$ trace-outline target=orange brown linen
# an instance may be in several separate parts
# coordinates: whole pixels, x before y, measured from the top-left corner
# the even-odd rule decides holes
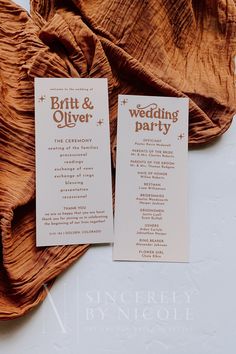
[[[87,245],[74,246],[35,248],[35,177],[34,154],[34,98],[33,81],[35,77],[107,77],[109,81],[111,142],[113,165],[113,179],[115,172],[117,94],[133,94],[190,97],[189,143],[193,146],[210,142],[229,128],[235,109],[234,57],[236,53],[236,0],[164,0],[89,0],[59,1],[31,0],[31,17],[22,9],[9,0],[0,0],[0,78],[1,92],[0,106],[1,138],[0,153],[1,157],[0,174],[1,253],[0,290],[0,319],[11,319],[22,315],[42,301],[46,295],[45,284],[51,285],[56,276],[77,259],[88,249]]]

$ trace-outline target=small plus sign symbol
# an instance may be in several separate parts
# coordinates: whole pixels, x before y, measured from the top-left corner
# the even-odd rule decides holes
[[[182,140],[184,137],[184,133],[182,133],[178,136],[178,140]]]
[[[100,118],[98,122],[97,120],[97,125],[101,126],[103,124],[103,120],[101,119]]]
[[[43,102],[46,98],[46,96],[45,95],[41,95],[41,96],[38,101],[41,102]]]
[[[129,101],[127,99],[123,99],[125,100],[121,101],[121,104],[124,105]]]

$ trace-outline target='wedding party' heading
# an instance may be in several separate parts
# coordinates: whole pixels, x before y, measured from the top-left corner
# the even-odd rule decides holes
[[[163,135],[167,135],[170,129],[172,123],[177,123],[179,116],[179,111],[170,112],[164,108],[160,108],[157,104],[153,103],[142,107],[139,103],[135,109],[129,109],[130,117],[135,118],[143,119],[143,121],[137,120],[135,123],[135,132],[146,131],[152,131],[157,130],[163,133]],[[156,121],[147,122],[147,118]]]

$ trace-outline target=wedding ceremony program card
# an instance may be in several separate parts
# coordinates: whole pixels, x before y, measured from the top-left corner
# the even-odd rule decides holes
[[[187,182],[188,121],[188,99],[180,98],[119,95],[118,113],[117,153],[116,174],[115,225],[115,236],[113,254],[113,260],[188,262]]]
[[[37,246],[46,246],[74,244],[111,242],[113,237],[112,202],[111,169],[109,123],[108,96],[107,79],[55,78],[35,78],[35,121],[36,143],[36,232]]]

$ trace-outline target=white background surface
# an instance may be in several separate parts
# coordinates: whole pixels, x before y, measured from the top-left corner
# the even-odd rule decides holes
[[[112,262],[112,250],[110,246],[94,246],[75,264],[58,279],[44,303],[34,311],[23,318],[9,322],[0,322],[0,353],[11,354],[161,354],[234,354],[236,346],[236,288],[235,284],[236,264],[236,241],[235,237],[236,223],[235,183],[236,177],[236,123],[234,122],[228,132],[213,145],[189,152],[189,196],[191,249],[189,264],[140,263],[132,262]]]

